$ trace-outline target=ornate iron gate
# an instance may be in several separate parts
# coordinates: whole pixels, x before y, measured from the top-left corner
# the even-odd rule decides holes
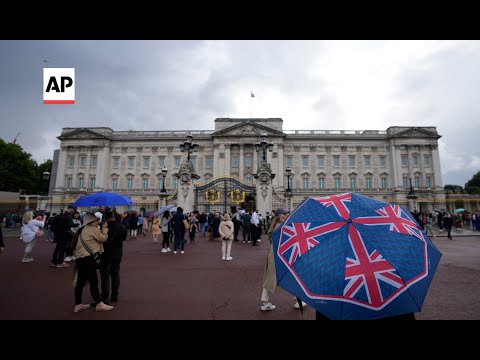
[[[195,209],[207,213],[213,210],[225,213],[234,213],[238,207],[248,210],[256,208],[256,188],[243,183],[236,179],[227,177],[226,177],[216,179],[205,185],[195,187]]]

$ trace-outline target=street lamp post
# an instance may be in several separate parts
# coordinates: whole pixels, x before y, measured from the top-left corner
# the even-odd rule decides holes
[[[193,143],[193,136],[190,134],[187,135],[187,140],[180,145],[180,148],[181,152],[187,152],[187,161],[190,161],[190,154],[198,151],[199,146],[197,143]]]
[[[51,214],[52,208],[52,201],[53,197],[51,195],[49,198],[48,193],[50,176],[50,172],[46,171],[44,173],[43,171],[42,177],[45,183],[46,183],[45,192],[47,199],[50,198],[49,213]]]
[[[415,200],[418,198],[417,195],[416,195],[412,185],[412,178],[410,178],[410,190],[406,197],[407,199],[411,200],[412,203],[414,208],[416,207],[415,204]],[[410,206],[410,211],[412,211],[412,206]]]
[[[267,136],[266,132],[262,134],[262,139],[260,143],[255,144],[255,148],[257,152],[261,152],[259,151],[262,150],[263,160],[264,161],[268,160],[267,159],[267,150],[272,153],[274,145],[271,141],[269,144],[266,140]]]
[[[286,171],[287,179],[287,188],[285,192],[285,196],[287,200],[287,205],[288,211],[291,211],[291,199],[293,195],[292,190],[290,185],[290,181],[291,173],[292,171],[290,167],[287,167]]]
[[[165,182],[168,171],[166,167],[163,167],[161,170],[162,183],[162,187],[160,190],[160,194],[158,195],[160,199],[160,204],[159,208],[166,205],[166,198],[168,195],[165,186]],[[164,203],[165,201],[165,205]]]

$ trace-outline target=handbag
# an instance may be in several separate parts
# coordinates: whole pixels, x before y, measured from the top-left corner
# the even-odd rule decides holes
[[[92,256],[96,263],[97,268],[99,268],[101,264],[101,258],[99,253],[93,253],[83,240],[82,235],[80,232],[79,237],[79,238],[82,244],[89,254]]]
[[[185,229],[185,230],[189,230],[190,226],[190,225],[187,219],[184,219],[183,222]]]

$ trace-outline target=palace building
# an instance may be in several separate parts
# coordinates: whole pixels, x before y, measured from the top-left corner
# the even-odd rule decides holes
[[[58,138],[61,142],[60,149],[55,151],[49,194],[50,201],[58,207],[71,203],[83,194],[99,191],[119,192],[131,197],[138,206],[150,210],[158,208],[162,190],[167,204],[176,204],[179,197],[182,179],[179,174],[188,154],[195,175],[192,179],[195,196],[192,210],[231,212],[237,207],[255,206],[258,196],[258,172],[264,156],[271,170],[271,195],[265,208],[287,207],[293,208],[306,197],[316,197],[353,191],[381,200],[424,211],[445,208],[445,196],[442,182],[438,144],[439,135],[435,127],[410,127],[394,126],[384,130],[284,130],[282,118],[260,118],[246,119],[216,118],[214,130],[190,131],[115,131],[107,127],[84,128],[64,128]],[[187,136],[191,136],[190,141],[195,151],[184,151]],[[269,145],[258,151],[262,140]]]

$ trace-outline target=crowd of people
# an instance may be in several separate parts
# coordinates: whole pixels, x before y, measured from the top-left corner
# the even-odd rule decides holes
[[[21,239],[26,244],[22,263],[33,262],[32,252],[38,238],[44,237],[55,244],[50,267],[65,268],[74,264],[75,273],[74,312],[78,312],[88,309],[92,305],[82,303],[82,293],[87,282],[97,311],[109,311],[113,309],[112,303],[118,301],[120,282],[120,268],[123,252],[123,243],[128,237],[133,241],[139,236],[146,238],[150,230],[153,243],[158,243],[162,233],[161,253],[170,253],[173,243],[173,254],[184,254],[187,241],[194,246],[196,237],[206,237],[210,241],[221,241],[221,260],[232,261],[232,245],[235,241],[258,246],[263,232],[267,233],[270,245],[265,264],[264,277],[260,302],[262,311],[269,311],[277,309],[270,300],[276,289],[276,277],[273,246],[271,246],[271,234],[288,217],[288,212],[281,208],[266,214],[265,219],[256,211],[238,211],[232,214],[213,211],[208,214],[197,212],[184,213],[181,207],[176,208],[174,212],[153,213],[148,215],[137,210],[129,211],[119,214],[114,208],[100,207],[97,212],[81,213],[74,206],[69,206],[64,213],[50,215],[40,211],[26,211],[21,221],[22,225]],[[458,213],[440,212],[421,213],[415,210],[412,215],[427,235],[435,237],[431,227],[437,223],[440,232],[446,230],[448,238],[452,239],[451,232],[453,227],[460,229],[464,226],[480,231],[480,214],[465,212]],[[1,226],[0,227],[0,253],[4,252],[5,248]],[[293,304],[295,310],[307,305],[295,298]],[[97,269],[100,273],[101,285],[98,278]]]

